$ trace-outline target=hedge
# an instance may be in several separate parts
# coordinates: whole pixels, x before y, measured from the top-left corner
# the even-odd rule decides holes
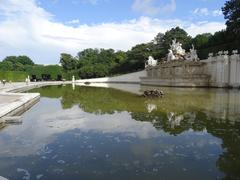
[[[27,79],[28,74],[26,72],[20,71],[0,71],[0,80],[5,80],[14,82],[18,82],[25,81],[26,77]]]

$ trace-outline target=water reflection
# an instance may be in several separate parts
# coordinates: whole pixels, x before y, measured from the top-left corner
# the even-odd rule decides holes
[[[79,179],[79,176],[83,179],[165,179],[214,179],[218,178],[235,179],[240,178],[239,167],[240,169],[240,130],[239,115],[240,95],[237,91],[194,89],[177,89],[165,88],[166,97],[158,99],[146,99],[138,95],[109,88],[85,87],[75,86],[75,90],[70,86],[50,86],[33,90],[41,93],[41,102],[24,115],[23,125],[7,127],[0,132],[0,174],[11,179],[18,179],[29,173],[33,178],[58,179]],[[142,91],[148,87],[142,87]]]
[[[71,94],[72,98],[65,96],[69,96],[69,94],[62,94],[62,107],[70,107],[75,104],[78,104],[85,112],[89,112],[97,114],[111,114],[117,111],[121,112],[126,111],[130,112],[132,118],[138,121],[151,122],[155,128],[171,134],[176,135],[192,130],[196,132],[203,132],[205,131],[222,140],[223,153],[219,157],[217,163],[218,168],[225,173],[226,177],[239,177],[240,175],[237,169],[240,167],[240,145],[239,147],[240,139],[240,98],[239,91],[235,90],[211,89],[201,89],[161,88],[166,94],[165,98],[155,100],[142,98],[136,95],[112,89],[86,88],[78,88],[77,93]],[[142,87],[141,91],[150,88],[148,87]],[[140,127],[140,132],[144,132]],[[67,100],[75,99],[71,101]]]

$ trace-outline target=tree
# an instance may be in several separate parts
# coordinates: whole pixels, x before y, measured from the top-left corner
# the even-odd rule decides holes
[[[17,63],[18,60],[16,59],[18,59],[17,56],[8,56],[4,58],[3,61],[3,62],[6,61],[11,62],[13,64]]]
[[[0,70],[5,71],[11,71],[15,68],[13,68],[13,63],[10,61],[3,61],[1,62],[0,63]]]
[[[207,46],[208,43],[210,38],[212,37],[212,34],[208,33],[203,33],[205,34],[200,34],[196,36],[196,37],[192,39],[192,43],[194,44],[197,49],[203,48],[203,47]]]
[[[19,56],[17,57],[17,61],[23,65],[34,65],[34,63],[28,56],[22,55],[24,56]]]
[[[162,43],[163,45],[163,40],[164,34],[162,33],[158,33],[156,37],[154,39],[155,44],[161,45]]]
[[[169,31],[167,31],[163,37],[163,44],[165,52],[165,54],[167,54],[167,50],[168,50],[173,39],[175,39],[179,42],[182,43],[184,49],[189,49],[191,45],[191,36],[188,35],[186,31],[178,27],[174,28],[173,28]]]
[[[22,71],[24,71],[24,65],[18,62],[17,61],[14,65],[13,63],[13,70]]]
[[[73,70],[77,68],[77,64],[78,64],[76,59],[71,56],[70,54],[62,53],[60,58],[60,62],[62,66],[65,71],[72,70]]]
[[[24,56],[6,56],[8,57],[4,58],[3,63],[6,63],[2,65],[4,65],[4,69],[5,68],[9,67],[7,68],[10,68],[5,70],[23,71],[24,71],[26,66],[33,66],[34,64],[34,63],[28,56],[22,55]]]
[[[232,32],[240,37],[240,1],[238,0],[230,0],[226,2],[224,7],[222,9],[224,16],[224,17],[227,21],[226,20],[227,30],[231,32]]]
[[[149,48],[149,44],[141,44],[134,46],[131,50],[127,52],[127,62],[129,67],[132,71],[141,70],[139,69],[144,69],[144,66],[145,62],[151,54],[151,49]]]
[[[115,74],[127,72],[125,70],[125,63],[127,62],[126,59],[127,61],[127,56],[125,52],[123,51],[118,51],[114,54],[115,58],[114,56],[115,65],[111,70],[111,74]]]

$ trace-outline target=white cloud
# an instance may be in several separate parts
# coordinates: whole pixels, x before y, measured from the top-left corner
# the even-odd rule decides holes
[[[222,11],[220,10],[213,10],[211,11],[207,8],[197,8],[191,12],[195,15],[202,16],[215,16],[213,17],[221,16],[222,15]]]
[[[90,3],[92,5],[96,5],[102,1],[103,2],[109,1],[107,0],[72,0],[71,3],[75,5],[81,3]]]
[[[225,29],[225,25],[224,23],[214,22],[210,22],[204,21],[206,22],[193,23],[189,25],[184,29],[189,33],[193,36],[193,37],[197,35],[197,34],[208,33],[212,33],[212,34],[217,31],[224,29]]]
[[[209,10],[206,8],[196,8],[193,12],[193,14],[203,16],[208,16],[209,14]]]
[[[222,11],[220,10],[214,10],[213,9],[212,14],[214,17],[223,15]]]
[[[69,21],[68,20],[67,24],[79,24],[80,22],[80,20],[78,19],[74,19]]]
[[[160,13],[167,13],[172,12],[176,10],[176,1],[174,0],[170,0],[170,2],[165,4],[159,4],[159,2],[158,1],[158,5],[155,0],[134,0],[132,7],[133,10],[144,14],[151,15],[157,14]]]
[[[118,50],[127,50],[137,44],[151,41],[158,32],[163,32],[177,26],[183,27],[191,35],[196,35],[197,33],[212,32],[225,28],[225,24],[216,22],[193,23],[177,19],[165,20],[157,19],[146,17],[141,17],[137,19],[122,21],[124,22],[113,22],[89,25],[83,24],[79,24],[73,27],[65,24],[53,21],[53,16],[37,5],[37,3],[33,0],[5,0],[0,3],[0,59],[2,59],[6,56],[11,55],[16,55],[25,54],[31,57],[35,62],[47,64],[58,63],[59,59],[60,53],[65,52],[75,54],[79,51],[88,48],[112,48]]]

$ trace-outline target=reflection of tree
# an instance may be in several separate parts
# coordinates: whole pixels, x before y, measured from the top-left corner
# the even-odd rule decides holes
[[[206,129],[208,133],[212,134],[212,135],[221,139],[222,141],[222,147],[224,151],[219,157],[218,162],[217,160],[217,165],[220,170],[225,173],[225,179],[240,179],[240,170],[239,172],[240,164],[240,123],[236,122],[233,126],[230,121],[226,119],[225,123],[221,123],[219,119],[211,118],[207,118],[206,114],[202,112],[196,112],[195,120],[192,118],[191,113],[184,113],[181,115],[185,118],[180,122],[180,125],[178,126],[171,127],[171,123],[169,123],[166,113],[161,113],[156,111],[149,114],[145,113],[133,113],[131,114],[134,119],[142,121],[151,121],[156,128],[173,135],[177,135],[192,128],[195,131],[202,131]]]
[[[226,174],[226,179],[235,179],[240,178],[240,174],[239,170],[240,166],[240,122],[235,122],[234,126],[229,120],[227,115],[225,121],[220,120],[218,111],[208,110],[210,101],[212,97],[212,93],[199,94],[198,96],[186,93],[178,94],[174,92],[161,99],[148,99],[129,93],[113,89],[98,88],[90,87],[77,87],[74,91],[68,86],[51,86],[33,90],[41,93],[41,96],[52,98],[61,98],[61,101],[63,108],[70,108],[75,105],[79,105],[80,108],[86,112],[98,114],[111,114],[117,111],[127,111],[131,114],[132,118],[138,121],[145,121],[152,122],[153,126],[160,130],[162,130],[172,135],[178,135],[190,129],[197,131],[202,131],[206,129],[208,133],[221,139],[222,139],[222,147],[224,151],[220,156],[217,162],[218,168]],[[226,105],[222,103],[219,107],[223,107]],[[210,103],[214,104],[214,100]]]
[[[112,113],[115,111],[141,112],[147,113],[147,105],[150,104],[155,105],[159,109],[156,111],[167,112],[183,112],[187,110],[191,112],[193,109],[193,107],[203,108],[205,106],[205,102],[209,99],[209,95],[205,93],[206,94],[199,95],[195,97],[195,95],[191,95],[187,93],[179,95],[174,93],[172,93],[163,98],[157,99],[153,99],[149,100],[147,99],[131,93],[121,91],[114,89],[108,88],[82,87],[76,86],[76,89],[74,90],[68,86],[48,86],[33,90],[31,91],[40,92],[42,97],[57,98],[61,97],[61,101],[63,108],[70,108],[75,105],[79,105],[84,111],[92,113]]]
[[[217,166],[221,171],[225,172],[225,179],[240,179],[240,170],[239,172],[240,166],[240,123],[238,122],[233,125],[229,122],[225,123],[213,123],[210,121],[216,122],[216,120],[212,119],[211,119],[206,128],[211,134],[222,139],[222,147],[224,151],[220,156],[217,162]]]

